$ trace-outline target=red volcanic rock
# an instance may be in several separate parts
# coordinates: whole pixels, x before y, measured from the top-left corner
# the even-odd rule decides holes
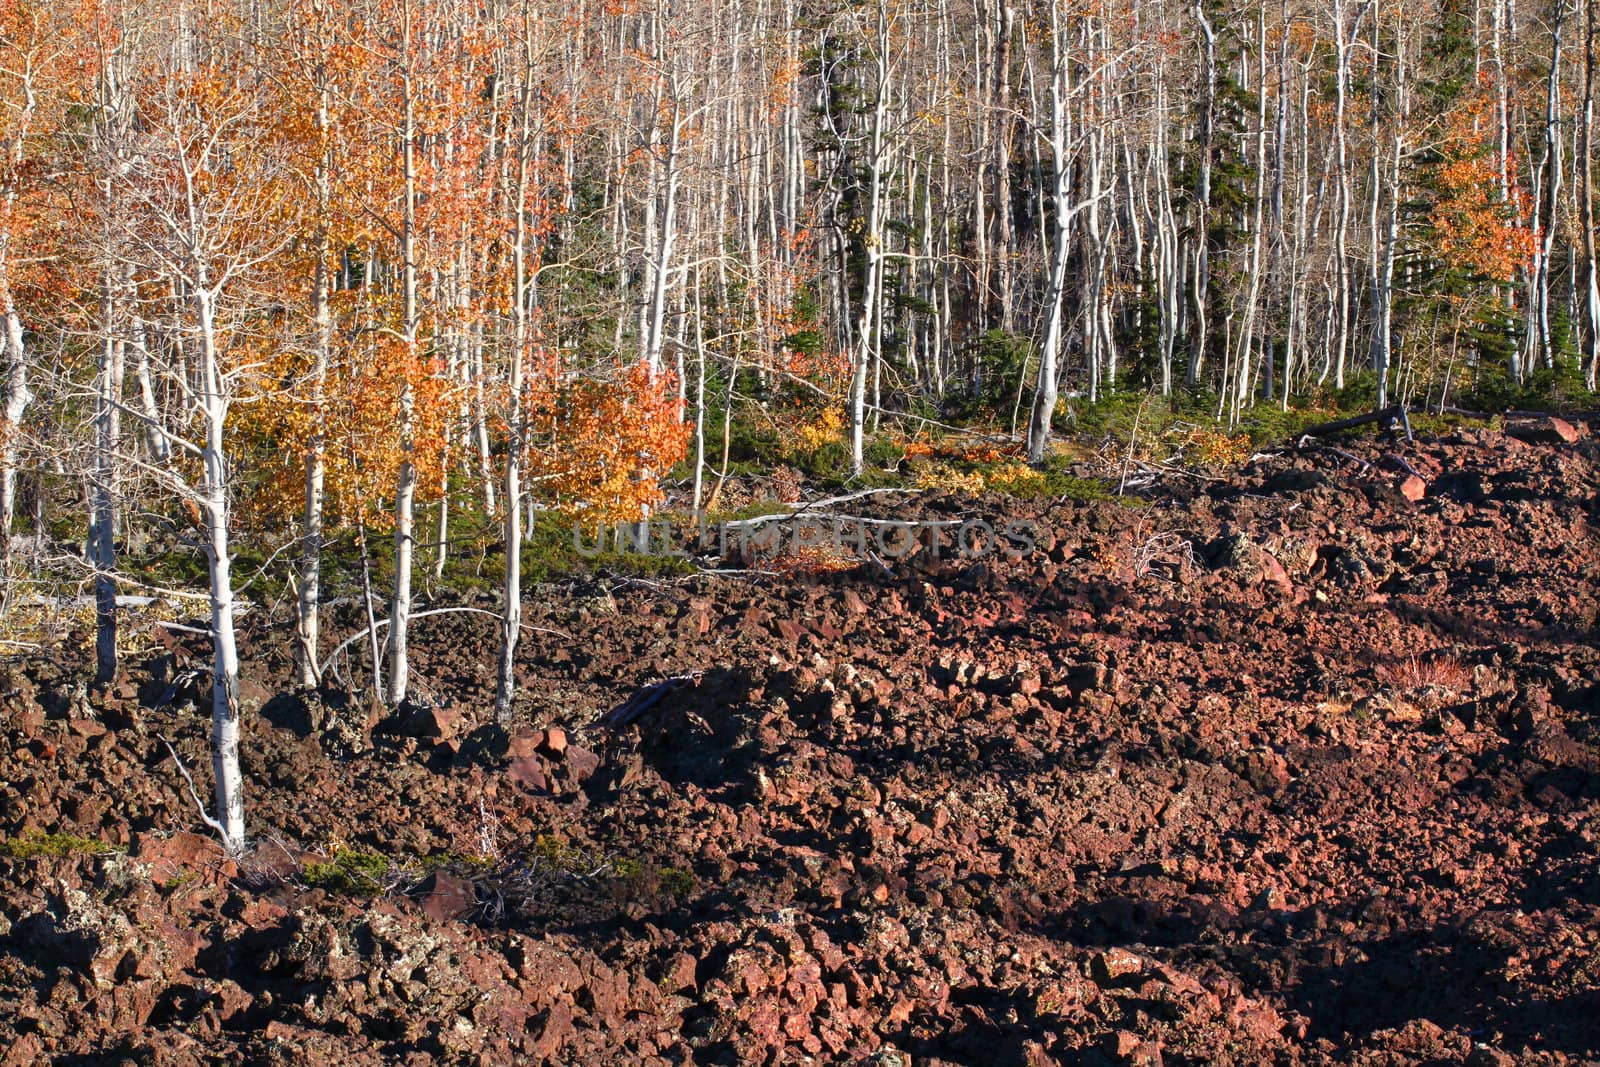
[[[159,886],[191,881],[198,877],[222,881],[238,876],[238,868],[215,839],[181,831],[168,836],[145,833],[136,835],[130,848],[130,856],[151,867],[151,879]]]
[[[592,776],[599,767],[600,759],[597,754],[582,746],[571,745],[565,748],[565,764],[576,783],[582,783]]]
[[[470,881],[444,872],[434,872],[417,890],[421,910],[430,917],[441,922],[465,918],[477,907],[476,889]]]
[[[1550,417],[1533,420],[1512,420],[1507,423],[1505,432],[1509,435],[1530,443],[1553,445],[1577,443],[1584,435],[1584,430],[1561,418]]]
[[[87,723],[82,670],[68,646],[0,664],[0,1062],[88,1061],[111,1051],[138,1062],[827,1063],[1336,1062],[1401,1064],[1580,1060],[1600,1045],[1600,1020],[1572,1008],[1593,983],[1594,698],[1600,550],[1590,528],[1600,463],[1587,445],[1543,447],[1471,427],[1451,443],[1419,437],[1399,462],[1365,436],[1258,457],[1242,476],[1151,475],[1146,504],[925,494],[907,502],[852,501],[864,517],[1028,519],[1055,550],[965,562],[952,554],[833,575],[621,583],[598,609],[592,593],[553,587],[525,605],[528,625],[572,636],[523,643],[517,665],[534,728],[455,730],[449,743],[355,749],[334,725],[365,709],[328,707],[313,731],[278,712],[246,717],[243,750],[251,849],[231,872],[160,738],[170,738],[209,804],[207,729],[184,696]],[[412,654],[442,707],[482,709],[496,681],[482,617],[443,615]],[[175,635],[127,670],[151,704],[211,654],[203,636]],[[699,671],[701,678],[625,724],[575,732],[622,691]],[[264,620],[243,668],[268,692],[294,689],[280,631]],[[303,884],[305,854],[356,864],[349,886]],[[1427,482],[1420,506],[1404,506],[1398,489],[1413,471]],[[1138,568],[1143,551],[1175,565]]]
[[[559,727],[551,727],[543,731],[543,741],[537,746],[543,751],[554,757],[559,757],[567,750],[568,740],[565,730]]]
[[[547,792],[550,787],[550,781],[544,761],[539,756],[529,756],[513,759],[508,767],[507,776],[513,783],[531,792]]]
[[[1144,960],[1139,956],[1122,948],[1113,948],[1095,955],[1091,961],[1091,975],[1097,984],[1104,986],[1121,983],[1130,976],[1139,974],[1144,968]]]

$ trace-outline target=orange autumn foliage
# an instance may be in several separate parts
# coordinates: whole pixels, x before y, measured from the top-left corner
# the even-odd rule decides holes
[[[256,402],[234,408],[229,424],[241,446],[259,451],[263,478],[258,488],[238,500],[241,522],[258,528],[281,527],[304,508],[304,453],[319,423],[326,435],[325,482],[327,516],[332,528],[350,528],[359,520],[380,531],[393,522],[391,503],[402,450],[394,430],[399,414],[401,383],[409,380],[415,397],[413,463],[417,470],[419,491],[434,497],[443,490],[445,429],[451,406],[451,386],[436,358],[409,354],[404,341],[387,333],[366,334],[331,370],[326,402],[320,409],[299,399],[299,378],[307,372],[303,353],[281,352],[265,364],[256,382],[261,392]]]
[[[528,467],[530,488],[563,510],[586,520],[600,522],[634,521],[663,498],[658,478],[686,456],[691,427],[680,419],[681,403],[671,374],[652,376],[646,363],[633,364],[618,381],[545,374],[530,401],[529,432],[532,448]]]
[[[55,142],[70,114],[85,103],[95,33],[102,18],[95,0],[0,0],[0,305],[12,300],[29,311],[35,324],[48,317],[43,310],[55,308],[71,287],[65,278],[70,272],[55,253],[75,224],[61,191],[63,183],[53,177]]]
[[[1539,235],[1522,221],[1528,216],[1528,194],[1519,181],[1514,157],[1503,158],[1494,150],[1488,131],[1493,129],[1490,101],[1479,96],[1451,115],[1441,151],[1444,158],[1433,173],[1438,192],[1430,220],[1439,237],[1439,252],[1449,265],[1476,277],[1503,284],[1511,281],[1533,260]]]

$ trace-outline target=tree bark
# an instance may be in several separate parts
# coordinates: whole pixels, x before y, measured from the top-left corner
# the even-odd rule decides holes
[[[390,701],[397,706],[406,702],[409,688],[408,638],[412,599],[416,476],[414,428],[415,391],[411,380],[417,352],[418,317],[417,264],[418,251],[416,209],[418,198],[417,139],[415,86],[410,66],[413,41],[410,0],[406,0],[402,15],[402,43],[405,67],[401,81],[403,120],[400,134],[403,170],[403,216],[401,239],[403,315],[403,336],[407,365],[402,377],[397,428],[401,451],[394,506],[394,582],[390,616],[390,676],[387,688]]]
[[[243,779],[240,767],[240,711],[238,695],[239,662],[234,623],[229,536],[228,473],[224,443],[227,408],[214,323],[214,296],[202,279],[195,295],[201,349],[202,377],[201,405],[206,437],[203,450],[202,509],[205,522],[212,636],[214,645],[212,754],[217,806],[216,816],[227,850],[236,853],[244,849],[245,839]]]

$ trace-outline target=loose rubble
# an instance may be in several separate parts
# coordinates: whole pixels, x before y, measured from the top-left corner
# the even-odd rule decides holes
[[[255,849],[235,863],[207,838],[162,736],[198,775],[206,770],[205,643],[171,638],[100,695],[63,653],[0,663],[0,840],[0,1064],[102,1056],[114,1062],[787,1064],[1582,1063],[1600,1058],[1600,445],[1571,423],[1552,421],[1420,441],[1274,453],[1216,482],[1175,474],[1135,504],[924,496],[907,505],[931,520],[981,514],[1033,520],[1046,534],[1032,554],[920,557],[782,581],[717,578],[543,591],[526,605],[528,624],[559,632],[524,641],[518,725],[507,734],[492,723],[494,620],[475,615],[435,616],[414,637],[420,686],[437,704],[383,719],[330,693],[294,695],[283,630],[245,635],[253,705],[243,755]],[[689,677],[623,726],[595,725],[647,685]]]

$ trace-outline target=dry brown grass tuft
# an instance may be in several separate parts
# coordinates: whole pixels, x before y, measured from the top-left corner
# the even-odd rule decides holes
[[[1412,693],[1434,690],[1456,695],[1466,691],[1471,682],[1471,671],[1453,656],[1448,654],[1428,655],[1415,654],[1378,667],[1379,678],[1399,692]]]

